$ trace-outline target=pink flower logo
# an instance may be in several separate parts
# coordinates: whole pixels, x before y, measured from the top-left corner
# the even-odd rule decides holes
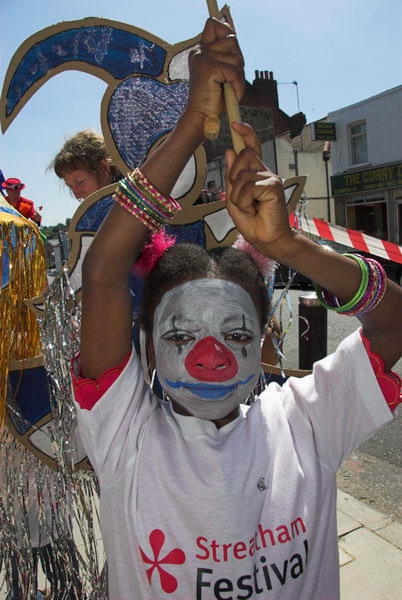
[[[159,573],[162,590],[166,593],[174,593],[179,585],[175,577],[166,571],[161,565],[164,564],[173,564],[177,565],[185,563],[185,555],[183,551],[177,548],[172,550],[163,558],[159,560],[159,556],[165,541],[165,535],[162,530],[154,529],[149,536],[149,542],[153,552],[153,559],[150,559],[140,547],[141,556],[144,563],[151,566],[145,571],[150,585],[152,584],[152,578],[155,568]]]

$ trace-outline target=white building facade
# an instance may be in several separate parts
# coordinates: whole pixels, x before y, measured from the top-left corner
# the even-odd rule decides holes
[[[332,144],[332,168],[331,187],[335,205],[336,223],[395,243],[402,244],[402,85],[360,102],[328,114],[328,122],[335,122],[336,140]]]
[[[303,129],[302,134],[291,140],[287,134],[276,138],[276,150],[277,172],[280,177],[284,179],[290,178],[296,175],[303,175],[307,176],[304,194],[306,201],[307,215],[333,222],[335,218],[333,201],[330,196],[330,188],[326,169],[328,170],[328,178],[332,174],[332,169],[330,157],[326,165],[323,159],[324,141],[314,139],[312,124],[308,124]]]

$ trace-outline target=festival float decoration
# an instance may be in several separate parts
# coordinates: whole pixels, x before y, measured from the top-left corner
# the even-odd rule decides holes
[[[102,561],[97,553],[93,524],[96,520],[96,502],[97,484],[75,432],[75,419],[70,389],[69,361],[78,349],[78,341],[82,260],[96,232],[112,205],[113,184],[94,193],[82,203],[72,218],[68,234],[72,244],[69,262],[45,293],[43,247],[35,231],[35,260],[41,260],[41,275],[33,278],[34,261],[27,263],[26,245],[14,243],[17,262],[2,261],[4,275],[11,266],[36,284],[18,291],[19,307],[24,306],[25,331],[37,331],[34,314],[39,318],[42,346],[36,333],[35,342],[25,355],[17,354],[7,366],[7,349],[3,343],[0,357],[2,369],[0,382],[3,398],[12,391],[13,399],[8,396],[6,422],[9,431],[2,430],[0,449],[8,458],[22,456],[16,463],[21,477],[17,478],[16,469],[3,469],[6,494],[0,509],[2,540],[0,555],[7,567],[7,576],[10,583],[11,545],[17,548],[17,526],[10,497],[12,488],[19,489],[22,505],[30,474],[34,473],[41,506],[49,496],[44,483],[51,481],[60,502],[68,505],[70,510],[58,512],[52,502],[54,520],[49,525],[57,530],[52,540],[58,560],[64,561],[71,582],[79,580],[83,591],[95,599],[105,597],[105,581],[101,573]],[[22,44],[11,61],[5,78],[0,106],[0,119],[4,133],[35,92],[51,78],[66,70],[79,70],[103,79],[108,84],[101,105],[101,125],[106,144],[115,163],[122,172],[135,168],[159,145],[174,126],[185,105],[188,91],[188,56],[200,37],[172,45],[145,31],[127,24],[100,18],[89,18],[57,24],[37,32]],[[206,164],[204,151],[200,147],[189,161],[171,194],[180,201],[182,208],[168,229],[180,241],[194,241],[208,247],[232,244],[237,234],[227,211],[224,199],[206,204],[197,202],[205,180]],[[289,213],[294,209],[303,189],[305,177],[296,177],[284,182]],[[17,555],[22,565],[26,559],[30,576],[20,582],[27,594],[32,593],[33,567],[27,556],[29,549],[28,529],[23,530],[24,545]],[[71,525],[72,516],[78,522],[85,549],[83,555],[75,548]],[[41,508],[38,514],[43,529],[49,528]],[[225,6],[219,14],[230,21],[230,12]],[[78,565],[71,560],[71,546],[78,558]],[[133,290],[136,294],[138,282],[133,283]],[[57,473],[50,476],[49,466]],[[225,89],[226,98],[232,93]]]
[[[87,521],[82,517],[84,512],[92,514],[91,504],[94,496],[94,484],[83,487],[84,471],[79,479],[71,479],[69,450],[74,424],[74,415],[70,414],[70,422],[63,414],[64,446],[56,443],[58,416],[69,408],[53,405],[53,414],[49,413],[49,401],[54,399],[49,392],[49,379],[43,365],[43,345],[35,316],[25,301],[46,288],[46,266],[43,240],[36,225],[22,216],[6,200],[0,199],[0,245],[1,283],[0,306],[2,321],[0,344],[0,542],[0,563],[4,568],[4,578],[9,589],[18,589],[23,598],[36,597],[36,568],[32,550],[52,543],[52,557],[64,567],[66,584],[77,592],[81,589],[78,572],[78,555],[75,551],[70,517],[74,514],[80,524],[83,539],[93,547],[93,536],[88,533]],[[34,438],[44,435],[42,429],[47,424],[47,440],[59,455],[57,473],[48,466],[47,455],[40,450]],[[81,556],[82,574],[90,578],[95,574],[101,582],[98,564],[89,572]]]
[[[188,86],[188,56],[200,37],[172,45],[145,31],[127,24],[100,18],[88,18],[81,20],[61,23],[37,32],[22,44],[11,61],[4,82],[0,110],[2,129],[6,130],[35,92],[51,78],[66,70],[76,69],[101,78],[108,84],[101,106],[101,124],[105,140],[113,160],[122,172],[132,169],[142,163],[148,153],[160,144],[176,122],[186,103]],[[166,229],[180,241],[192,241],[208,247],[219,245],[230,245],[236,237],[235,228],[226,210],[224,200],[206,204],[195,202],[200,195],[205,177],[205,154],[201,147],[190,160],[171,194],[181,201],[182,209]],[[94,193],[82,203],[73,217],[68,232],[71,243],[68,273],[72,288],[80,297],[82,261],[94,235],[113,203],[114,184]],[[51,466],[55,467],[54,444],[49,442],[48,421],[36,424],[37,430],[22,439]],[[285,192],[290,213],[294,208],[303,190],[305,177],[295,177],[285,182]],[[238,107],[229,86],[224,86],[231,119],[238,118]],[[209,10],[213,16],[220,15],[231,22],[229,10],[226,6],[218,14],[216,2],[208,1]],[[44,297],[40,293],[30,302],[39,317],[43,317]],[[76,465],[86,466],[82,452],[76,452]],[[37,403],[39,414],[31,415],[28,420],[43,418],[42,411]],[[234,139],[238,151],[242,148],[234,133]],[[35,367],[44,370],[38,356]],[[13,433],[18,436],[20,432],[12,425]]]

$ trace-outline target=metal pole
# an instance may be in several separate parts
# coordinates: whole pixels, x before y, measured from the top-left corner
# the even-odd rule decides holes
[[[325,169],[326,177],[327,197],[327,218],[328,222],[331,222],[331,216],[330,197],[329,179],[328,168],[328,161],[325,161]]]
[[[296,86],[297,102],[298,112],[300,112],[300,107],[299,96],[298,87],[298,83],[299,82],[295,81],[292,83]]]
[[[324,162],[325,168],[326,179],[327,197],[327,218],[328,222],[331,222],[331,217],[330,194],[330,186],[329,179],[328,164],[331,154],[330,150],[331,146],[330,142],[326,141],[324,145],[323,153],[322,157]]]
[[[273,136],[272,141],[273,141],[274,159],[275,164],[274,167],[273,172],[277,174],[278,172],[278,164],[277,155],[276,140],[275,136]],[[402,232],[401,230],[401,234],[402,236]]]
[[[70,248],[69,247],[69,240],[67,235],[66,232],[60,231],[58,233],[59,243],[62,261],[68,260]]]
[[[295,171],[295,175],[298,176],[299,174],[298,156],[298,151],[297,149],[293,149],[294,161]]]
[[[315,362],[323,358],[327,355],[327,311],[319,302],[315,292],[309,292],[299,296],[299,369],[310,370]]]
[[[298,91],[298,82],[294,80],[295,81],[285,82],[278,82],[277,85],[293,85],[296,87],[297,105],[298,112],[300,112],[300,111],[299,92]]]

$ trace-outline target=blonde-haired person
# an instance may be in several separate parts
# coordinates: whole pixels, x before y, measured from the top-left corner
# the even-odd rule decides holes
[[[118,181],[122,176],[118,168],[114,165],[102,136],[92,129],[85,129],[68,138],[49,166],[71,191],[76,199],[84,199],[91,194],[105,186]]]

